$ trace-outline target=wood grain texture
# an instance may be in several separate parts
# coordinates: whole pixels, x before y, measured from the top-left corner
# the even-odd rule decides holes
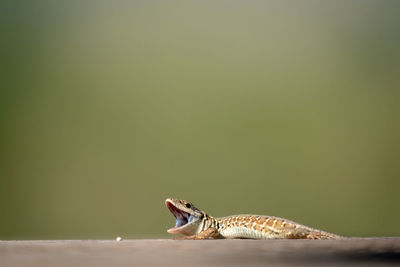
[[[96,266],[100,267],[107,266],[119,267],[132,266],[172,266],[176,267],[183,266],[187,267],[194,266],[299,266],[319,265],[330,266],[345,266],[355,264],[373,266],[391,265],[399,267],[400,259],[400,237],[394,238],[355,238],[343,240],[205,240],[201,241],[181,240],[125,240],[120,242],[114,241],[82,241],[78,240],[72,241],[0,241],[0,266],[5,267],[68,266]]]

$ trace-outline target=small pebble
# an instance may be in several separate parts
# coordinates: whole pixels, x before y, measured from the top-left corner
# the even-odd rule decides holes
[[[117,237],[116,240],[117,241],[122,241],[122,238],[121,237]]]

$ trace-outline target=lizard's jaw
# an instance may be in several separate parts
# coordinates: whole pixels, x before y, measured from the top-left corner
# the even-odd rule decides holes
[[[175,206],[172,202],[167,200],[166,205],[176,219],[176,222],[175,227],[173,227],[167,230],[168,233],[175,234],[188,234],[192,227],[196,217],[193,215]]]

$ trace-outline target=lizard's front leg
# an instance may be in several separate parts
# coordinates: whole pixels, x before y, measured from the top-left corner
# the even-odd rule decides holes
[[[220,234],[216,228],[208,228],[208,229],[199,233],[195,235],[186,236],[182,236],[180,237],[174,239],[176,240],[196,240],[215,239],[223,239],[223,238]]]

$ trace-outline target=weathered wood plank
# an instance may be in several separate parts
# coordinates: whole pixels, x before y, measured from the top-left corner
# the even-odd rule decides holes
[[[0,266],[10,267],[43,266],[109,266],[113,267],[132,266],[172,266],[176,267],[183,266],[261,266],[320,265],[343,266],[356,264],[381,265],[389,265],[398,266],[400,262],[400,237],[391,238],[356,238],[340,240],[218,240],[192,241],[158,240],[124,240],[120,242],[108,240],[80,240],[32,241],[0,241]]]

